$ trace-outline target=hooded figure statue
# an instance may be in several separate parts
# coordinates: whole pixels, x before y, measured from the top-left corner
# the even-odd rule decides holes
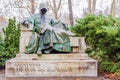
[[[73,34],[69,31],[68,30],[67,26],[63,23],[60,21],[56,21],[50,18],[46,15],[47,9],[47,4],[43,3],[40,4],[39,13],[37,14],[35,14],[29,18],[25,20],[24,20],[22,24],[26,26],[27,28],[28,26],[28,25],[30,22],[33,26],[33,33],[31,37],[27,47],[26,48],[26,53],[30,53],[28,54],[34,53],[38,53],[38,54],[42,52],[43,53],[50,53],[65,52],[71,52],[71,48],[70,43],[69,35],[71,35]],[[37,36],[34,34],[37,33]]]

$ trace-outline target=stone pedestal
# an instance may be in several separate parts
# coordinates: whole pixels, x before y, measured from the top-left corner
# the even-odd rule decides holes
[[[39,56],[36,55],[38,54],[25,54],[25,47],[27,46],[31,34],[32,26],[31,29],[24,28],[26,27],[21,27],[21,32],[20,45],[20,49],[19,54],[17,54],[15,58],[10,60],[6,61],[6,67],[5,76],[8,77],[57,77],[74,76],[97,76],[97,64],[96,60],[89,58],[87,54],[85,54],[85,51],[86,47],[84,37],[70,37],[71,46],[72,48],[72,52],[70,53],[65,53],[57,54],[59,53],[49,54],[39,54]]]
[[[69,54],[58,54],[52,55],[54,54],[50,54],[48,55],[43,55],[37,60],[27,59],[28,58],[20,59],[20,58],[9,60],[6,62],[6,77],[58,77],[62,76],[60,77],[71,76],[97,76],[97,62],[94,60],[88,57],[86,56],[88,55],[80,54],[73,54],[75,55]],[[27,55],[30,56],[32,55]]]

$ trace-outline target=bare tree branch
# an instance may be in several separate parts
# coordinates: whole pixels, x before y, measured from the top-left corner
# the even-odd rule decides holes
[[[60,0],[58,6],[57,10],[59,10],[62,2],[62,0]]]
[[[62,1],[63,0],[59,0],[59,1],[57,6],[57,1],[56,0],[52,0],[52,2],[51,4],[51,0],[48,0],[48,5],[52,10],[54,14],[54,16],[57,20],[58,18],[58,13],[60,9]]]
[[[69,13],[70,23],[71,25],[75,24],[73,22],[73,16],[72,5],[72,1],[70,0],[68,0]]]

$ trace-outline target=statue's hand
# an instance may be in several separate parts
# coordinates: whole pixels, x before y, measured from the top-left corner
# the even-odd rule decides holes
[[[54,29],[48,24],[44,24],[39,26],[41,26],[41,34],[43,34],[46,30],[50,30],[50,31]]]
[[[28,21],[25,20],[22,24],[23,25],[28,28],[29,28],[29,24]]]
[[[37,34],[41,34],[41,28],[39,27],[33,27],[33,31],[37,33]]]
[[[28,28],[29,28],[29,23],[27,19],[28,18],[24,19],[22,22],[21,20],[21,24]]]

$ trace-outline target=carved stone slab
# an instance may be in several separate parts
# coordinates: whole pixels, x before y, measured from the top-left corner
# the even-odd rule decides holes
[[[51,60],[74,60],[85,59],[89,59],[88,55],[83,53],[84,54],[78,54],[80,53],[76,54],[68,53],[70,54],[44,54],[39,57],[39,60],[46,60],[44,59]]]
[[[32,28],[34,27],[30,26],[31,27],[27,28],[23,26],[20,27],[21,31],[20,42],[19,52],[22,53],[26,52],[25,51],[25,49],[28,44],[30,37],[32,34]]]
[[[26,60],[30,59],[33,60],[31,59],[45,60],[71,60],[84,59],[89,59],[88,55],[84,53],[78,54],[80,53],[76,54],[71,53],[67,54],[63,54],[57,53],[59,54],[55,53],[57,54],[43,54],[39,56],[36,55],[38,54],[17,54],[15,58],[16,60],[19,59],[24,59],[24,60],[28,59]]]
[[[77,47],[80,46],[80,42],[79,41],[80,37],[70,37],[70,40],[71,46]]]
[[[63,76],[61,77],[68,76],[97,76],[97,63],[96,61],[92,59],[80,60],[19,60],[11,59],[13,60],[8,60],[6,63],[6,75],[4,76],[9,77],[58,77]]]

